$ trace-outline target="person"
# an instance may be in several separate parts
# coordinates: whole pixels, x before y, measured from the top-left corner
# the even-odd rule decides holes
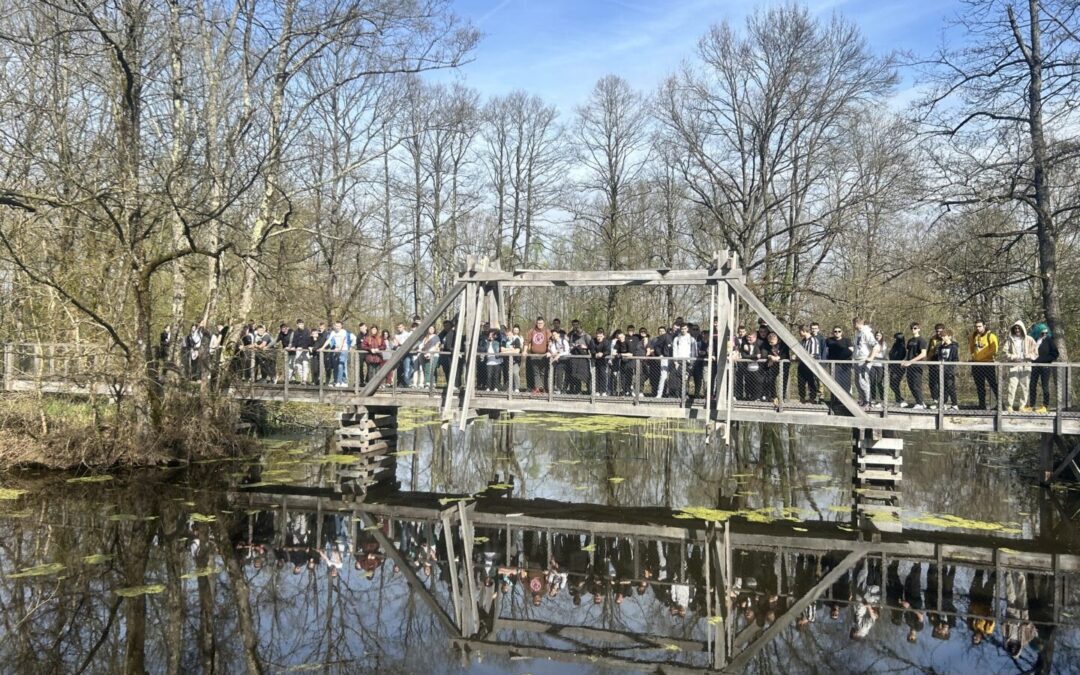
[[[421,359],[422,367],[416,370],[421,374],[416,385],[420,387],[434,386],[436,381],[435,369],[439,358],[439,354],[442,344],[433,322],[428,328],[424,338],[421,342]]]
[[[901,363],[906,359],[906,341],[903,333],[899,332],[894,334],[893,343],[888,353],[889,365],[889,373],[890,389],[893,394],[894,401],[903,402],[903,397],[901,391],[901,383],[903,379],[903,370]]]
[[[1027,334],[1025,325],[1021,320],[1017,320],[1010,328],[1008,338],[1005,343],[1005,360],[1010,364],[1008,370],[1007,399],[1004,406],[1005,410],[1015,410],[1019,412],[1030,412],[1028,405],[1029,392],[1028,387],[1031,376],[1031,364],[1037,356],[1037,349],[1034,339]]]
[[[762,387],[762,393],[761,400],[777,402],[779,397],[777,389],[777,381],[783,367],[783,363],[789,358],[787,346],[780,342],[778,335],[774,332],[769,332],[765,344],[762,348],[762,356],[764,360],[760,372]]]
[[[411,352],[402,358],[397,369],[398,382],[400,386],[409,387],[412,381],[413,369],[414,365]],[[395,333],[391,342],[391,348],[395,350],[403,348],[406,342],[411,336],[411,331],[406,330],[404,323],[399,322],[395,328]]]
[[[331,356],[326,375],[328,379],[333,378],[332,386],[342,388],[347,386],[348,348],[349,336],[340,320],[335,322],[324,347]]]
[[[630,389],[630,374],[631,362],[629,358],[629,345],[622,330],[616,329],[610,344],[610,380],[611,392],[613,396],[625,396]]]
[[[285,377],[289,380],[294,380],[301,385],[305,385],[309,382],[310,352],[313,342],[311,333],[302,319],[297,319],[294,328],[290,333],[286,346],[287,352],[287,372]]]
[[[871,402],[875,404],[883,404],[885,396],[884,391],[885,369],[885,363],[889,349],[884,339],[882,331],[875,331],[874,338],[878,346],[878,356],[871,364],[870,382],[871,396]]]
[[[611,342],[607,337],[604,328],[597,328],[594,335],[592,351],[593,360],[596,373],[596,381],[597,393],[601,396],[608,396],[611,390],[610,383],[610,355]]]
[[[831,337],[826,340],[827,361],[838,362],[833,365],[833,375],[835,380],[844,391],[850,393],[853,350],[850,340],[843,336],[843,329],[839,326],[834,326]]]
[[[736,395],[739,400],[759,400],[763,394],[760,375],[762,355],[762,345],[758,345],[757,332],[747,334],[739,349],[738,355],[741,362],[736,362]]]
[[[384,362],[383,353],[389,346],[384,340],[377,325],[372,325],[368,330],[367,336],[361,340],[359,348],[365,354],[364,359],[366,371],[366,377],[369,382],[373,379]]]
[[[697,341],[690,333],[690,325],[683,324],[678,335],[672,341],[672,350],[671,355],[673,359],[671,370],[674,381],[671,385],[671,395],[681,398],[684,387],[686,383],[687,367],[693,359],[697,359],[698,355],[697,346]]]
[[[926,361],[929,365],[928,370],[928,375],[931,404],[935,406],[938,402],[941,394],[939,390],[940,381],[939,376],[940,361],[938,351],[943,343],[943,337],[946,326],[942,323],[937,323],[934,328],[934,333],[928,340]]]
[[[797,368],[797,384],[800,402],[818,404],[819,387],[817,378],[808,365],[799,360]],[[811,335],[810,328],[804,324],[798,327],[800,344],[812,358],[816,358],[813,349],[817,348],[819,342]]]
[[[921,326],[914,321],[910,326],[912,337],[906,342],[905,359],[901,365],[904,370],[909,391],[915,402],[909,406],[915,410],[926,409],[923,396],[923,363],[926,359],[928,347],[926,339],[921,336]],[[901,401],[901,407],[909,407],[908,401]]]
[[[870,377],[872,364],[879,354],[879,345],[871,329],[862,318],[854,318],[853,323],[854,341],[853,354],[855,365],[859,405],[867,408],[871,406]]]
[[[157,358],[163,361],[168,359],[172,343],[171,325],[166,325],[159,336],[159,341],[157,353]]]
[[[572,323],[573,328],[569,335],[571,359],[569,368],[570,372],[570,379],[567,387],[568,393],[577,394],[589,393],[591,385],[591,374],[592,339],[586,331],[581,330],[579,322],[575,319]],[[647,339],[647,333],[643,330],[643,339]]]
[[[1033,329],[1037,355],[1035,359],[1030,379],[1028,404],[1029,408],[1035,408],[1040,383],[1042,388],[1042,406],[1035,411],[1041,413],[1046,413],[1050,404],[1050,392],[1051,374],[1055,372],[1054,367],[1048,365],[1056,362],[1059,357],[1059,353],[1049,327],[1046,323],[1038,323]],[[1056,383],[1056,377],[1052,380]]]
[[[513,391],[519,391],[520,387],[521,355],[524,351],[525,346],[523,337],[521,335],[520,326],[515,324],[512,328],[510,334],[506,336],[502,346],[502,352],[508,355],[508,372],[509,376],[508,385]]]
[[[958,410],[956,386],[956,365],[950,365],[959,361],[959,346],[955,341],[951,330],[945,329],[942,335],[942,342],[937,351],[939,366],[942,370],[942,379],[943,389],[940,400],[946,408],[953,411]]]
[[[545,325],[545,320],[542,316],[538,316],[533,327],[527,332],[525,341],[528,347],[528,353],[532,356],[526,360],[526,375],[527,387],[533,394],[540,394],[546,387],[548,372],[548,361],[547,356],[552,333]]]
[[[438,334],[441,345],[438,360],[438,368],[443,372],[443,376],[449,388],[453,386],[450,382],[450,372],[452,364],[452,353],[454,349],[456,338],[456,323],[452,320],[444,320],[442,329]]]
[[[208,360],[208,349],[211,339],[202,323],[192,325],[191,330],[185,341],[185,345],[190,366],[189,372],[191,379],[196,380],[201,379],[204,367]]]
[[[412,375],[407,385],[412,388],[421,388],[425,386],[425,361],[424,344],[427,338],[428,333],[424,332],[416,341],[410,351],[410,355],[412,362]],[[414,333],[419,330],[419,323],[414,321],[411,325],[410,330]]]
[[[310,348],[312,355],[311,364],[313,385],[318,386],[322,383],[329,383],[328,378],[323,378],[324,367],[325,355],[324,351],[326,342],[328,338],[325,323],[320,323],[311,332],[312,343]]]
[[[503,343],[500,337],[500,330],[493,328],[489,328],[485,335],[482,335],[478,347],[482,361],[482,367],[480,380],[477,384],[477,389],[492,392],[501,390],[502,352]]]
[[[252,346],[255,351],[256,371],[256,381],[260,381],[270,383],[275,379],[275,365],[272,350],[273,341],[270,335],[261,323],[255,328],[254,339]]]
[[[549,358],[552,370],[551,377],[555,394],[562,393],[566,388],[569,375],[570,357],[570,347],[564,330],[553,330],[549,342]]]
[[[988,330],[983,320],[977,320],[974,325],[974,330],[969,340],[969,349],[971,356],[971,360],[977,364],[972,366],[972,375],[977,391],[980,409],[988,409],[986,391],[988,385],[996,403],[1000,399],[998,383],[995,369],[993,364],[999,349],[999,342],[997,337],[993,332]]]
[[[212,381],[216,381],[219,363],[222,353],[222,349],[227,343],[228,326],[218,323],[216,327],[215,331],[211,337],[208,348],[208,364],[211,369],[211,377]]]

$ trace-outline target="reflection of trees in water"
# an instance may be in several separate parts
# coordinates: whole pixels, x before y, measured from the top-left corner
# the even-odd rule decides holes
[[[122,490],[53,487],[22,497],[20,518],[0,515],[0,594],[4,639],[0,641],[0,671],[26,673],[87,672],[266,672],[309,663],[337,664],[348,672],[380,671],[380,664],[396,670],[427,673],[437,669],[445,651],[415,648],[446,637],[427,609],[417,609],[407,585],[386,566],[369,581],[357,573],[329,579],[325,566],[293,576],[291,565],[276,566],[271,549],[252,558],[235,544],[247,541],[246,513],[229,513],[222,495],[136,480]],[[63,563],[64,569],[43,576],[11,578],[12,573],[45,563]],[[121,598],[115,590],[153,584],[165,586],[160,593]],[[113,556],[104,564],[88,564],[82,559],[99,553]],[[191,523],[188,517],[193,512],[214,516],[215,522]],[[192,579],[183,577],[208,568],[214,572]]]

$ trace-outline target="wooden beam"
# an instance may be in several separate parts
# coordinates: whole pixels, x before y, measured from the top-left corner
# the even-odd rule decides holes
[[[361,398],[371,396],[385,380],[410,353],[413,347],[424,338],[427,328],[432,325],[447,311],[459,294],[465,290],[465,283],[457,282],[450,290],[446,297],[431,311],[424,317],[417,328],[413,330],[410,336],[391,356],[380,368],[374,377],[367,382],[359,394]]]
[[[803,596],[794,602],[783,615],[775,621],[729,663],[723,673],[741,674],[754,656],[780,633],[784,630],[811,604],[826,590],[857,564],[870,550],[867,545],[863,544],[851,552],[833,569]]]
[[[411,588],[417,592],[422,601],[426,604],[449,635],[453,637],[460,637],[460,633],[453,621],[420,579],[410,563],[379,528],[376,520],[367,511],[360,511],[359,515],[367,531],[371,533],[379,544],[393,560]]]
[[[766,321],[769,327],[798,357],[799,361],[808,367],[830,390],[853,417],[859,419],[866,419],[870,418],[857,403],[816,360],[809,355],[796,338],[786,327],[741,280],[729,280],[728,284],[736,293],[758,316]]]
[[[458,280],[486,283],[497,282],[508,287],[578,287],[634,285],[696,285],[715,284],[725,280],[742,278],[740,273],[717,269],[711,270],[697,269],[693,270],[611,270],[589,271],[555,270],[477,271],[464,273]]]
[[[472,326],[469,330],[469,341],[467,349],[466,378],[460,409],[459,430],[463,431],[468,421],[468,413],[470,401],[475,390],[476,382],[479,337],[481,326],[480,317],[485,296],[485,290],[483,286],[477,284],[475,311],[471,316]]]
[[[457,320],[454,325],[454,340],[451,349],[451,366],[447,376],[446,388],[443,398],[441,418],[447,421],[451,415],[451,405],[456,389],[456,381],[460,358],[460,351],[462,340],[462,336],[467,320],[467,313],[469,309],[469,294],[462,292]],[[444,350],[447,345],[443,345]]]

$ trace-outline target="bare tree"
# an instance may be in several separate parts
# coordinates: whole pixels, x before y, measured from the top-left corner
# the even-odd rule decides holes
[[[929,149],[936,161],[941,179],[942,201],[947,208],[994,208],[1007,203],[1017,208],[1018,227],[998,233],[1005,251],[1023,237],[1035,237],[1041,304],[1062,358],[1067,358],[1064,321],[1058,277],[1058,246],[1062,221],[1068,221],[1079,206],[1074,201],[1062,202],[1055,197],[1076,179],[1058,169],[1080,154],[1080,135],[1076,133],[1080,68],[1080,5],[1069,0],[1029,0],[1019,3],[1003,0],[966,0],[968,11],[959,15],[955,28],[963,35],[958,47],[940,49],[925,65],[933,89],[921,103],[922,120],[933,137]]]
[[[601,262],[609,269],[619,269],[633,234],[628,222],[635,196],[632,189],[642,176],[650,148],[650,115],[645,97],[620,77],[609,74],[596,83],[587,102],[578,108],[575,129],[576,156],[587,176],[579,187],[583,203],[575,211],[575,222],[570,227],[582,226],[585,231],[595,236],[601,247]],[[608,326],[613,323],[618,288],[612,287],[608,293],[606,311]]]

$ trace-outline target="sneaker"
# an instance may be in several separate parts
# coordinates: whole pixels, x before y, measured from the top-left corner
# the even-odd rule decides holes
[[[1024,413],[1029,413],[1033,412],[1032,408],[1028,406],[1025,405],[1025,406],[1020,407],[1019,412]]]
[[[909,407],[909,404],[905,401],[901,401],[899,405],[900,405],[901,408],[905,408]]]
[[[1046,406],[1041,406],[1038,408],[1034,411],[1040,414],[1047,414],[1048,410]]]
[[[958,411],[959,409],[960,408],[956,405],[952,405],[948,406],[948,409],[952,411]]]
[[[911,406],[913,410],[922,410],[926,409],[926,405],[919,403],[914,404],[916,405]]]

